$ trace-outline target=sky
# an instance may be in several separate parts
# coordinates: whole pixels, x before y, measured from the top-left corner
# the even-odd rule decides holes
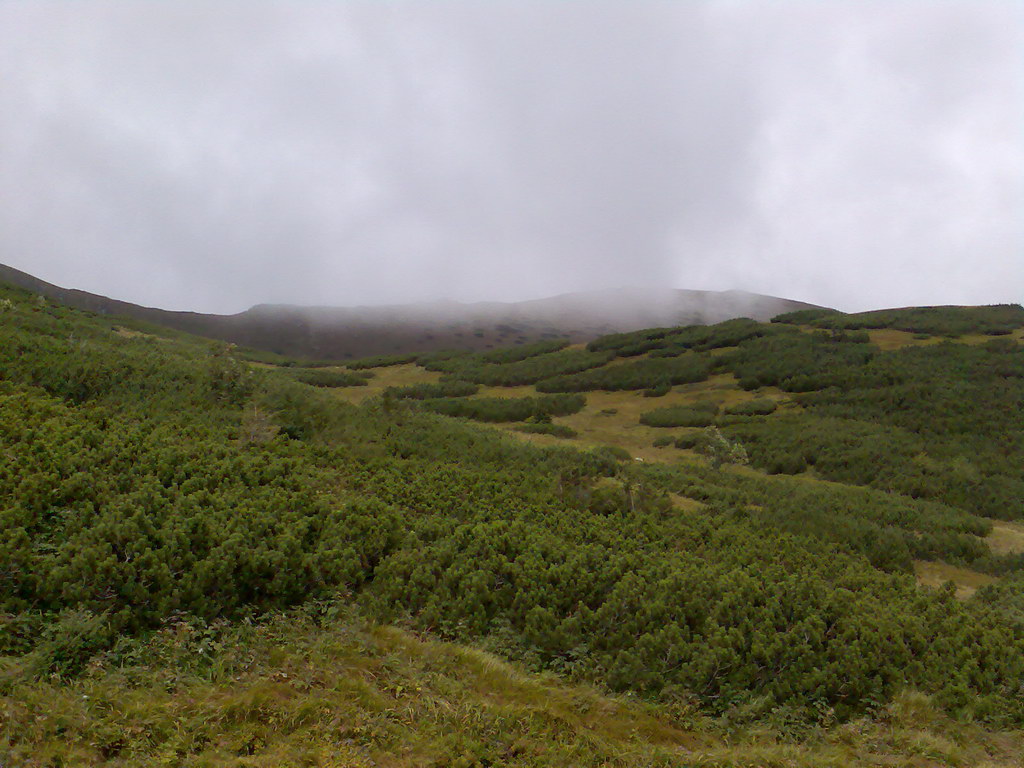
[[[1011,0],[569,1],[166,2],[0,2],[0,261],[53,283],[161,308],[230,313],[258,304],[371,305],[444,299],[513,301],[623,285],[752,291],[855,311],[893,306],[1024,301],[1024,4]]]

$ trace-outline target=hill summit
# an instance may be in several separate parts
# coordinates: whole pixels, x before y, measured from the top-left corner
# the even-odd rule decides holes
[[[59,287],[12,268],[0,264],[0,280],[77,308],[107,315],[123,315],[192,333],[293,357],[341,360],[373,355],[418,353],[446,348],[481,350],[554,338],[567,338],[574,342],[587,342],[602,335],[657,326],[709,324],[740,317],[763,321],[779,314],[820,306],[747,292],[628,288],[571,293],[531,301],[465,303],[446,301],[380,306],[331,307],[262,304],[232,316],[150,308],[78,290]]]

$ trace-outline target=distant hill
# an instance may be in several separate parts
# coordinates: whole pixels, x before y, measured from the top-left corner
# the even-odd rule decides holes
[[[0,280],[48,297],[72,307],[106,315],[123,315],[199,335],[300,358],[337,360],[382,354],[421,352],[445,348],[480,350],[564,336],[575,342],[586,342],[604,334],[660,326],[715,323],[741,316],[764,321],[778,314],[822,307],[802,302],[739,291],[654,290],[626,289],[571,293],[544,299],[512,303],[486,302],[468,304],[448,301],[388,306],[310,307],[287,305],[260,305],[231,316],[150,308],[78,290],[59,287],[18,270],[0,264]]]

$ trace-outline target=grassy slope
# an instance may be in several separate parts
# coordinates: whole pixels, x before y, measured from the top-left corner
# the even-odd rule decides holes
[[[590,686],[568,684],[552,675],[534,675],[478,649],[421,638],[401,629],[369,624],[352,614],[319,606],[237,626],[173,623],[146,641],[130,641],[93,663],[86,675],[72,682],[46,681],[16,683],[0,701],[0,751],[16,766],[248,766],[283,768],[295,766],[410,768],[416,766],[786,766],[812,768],[822,766],[1020,766],[1024,733],[993,733],[939,714],[924,696],[905,693],[871,719],[789,733],[763,725],[753,730],[703,717],[684,702],[654,705],[629,697],[612,697]]]
[[[31,680],[10,661],[0,664],[0,754],[13,765],[404,766],[544,765],[1019,766],[1024,744],[1022,733],[995,733],[944,717],[920,695],[904,694],[874,716],[838,726],[792,732],[783,724],[762,723],[753,731],[727,721],[709,721],[684,703],[652,705],[630,697],[614,698],[594,688],[524,671],[479,649],[420,638],[402,629],[369,624],[355,615],[311,608],[253,623],[217,626],[173,622],[149,639],[128,640],[94,661],[85,675],[75,680]],[[755,397],[737,387],[731,376],[717,376],[704,383],[675,387],[665,398],[643,398],[636,392],[590,393],[587,410],[559,420],[580,430],[576,444],[614,444],[647,459],[682,458],[691,452],[651,448],[653,437],[665,432],[636,423],[641,410],[710,398],[731,403]],[[339,397],[361,402],[390,386],[437,380],[438,376],[411,365],[376,369],[368,386],[336,390]],[[1024,549],[1024,525],[998,522],[990,540],[1005,553]],[[533,394],[533,387],[483,389],[479,396]],[[565,442],[539,435],[520,436],[538,442]],[[129,340],[141,332],[130,329],[114,331]],[[695,502],[676,496],[677,506],[684,510]],[[771,396],[782,401],[786,393],[771,391]]]
[[[733,373],[711,375],[706,381],[676,386],[665,396],[650,399],[637,390],[587,392],[587,406],[577,414],[556,419],[555,423],[567,425],[578,433],[573,439],[517,432],[514,424],[496,425],[498,429],[539,445],[574,444],[580,447],[611,446],[620,448],[645,461],[702,461],[692,450],[653,446],[653,441],[667,430],[641,425],[638,420],[641,413],[657,408],[711,401],[722,407],[757,399],[772,399],[779,405],[777,415],[801,409],[788,393],[774,387],[762,387],[755,393],[741,390]],[[380,395],[387,387],[438,381],[439,374],[411,364],[371,369],[376,373],[369,386],[334,390],[339,398],[358,404]],[[955,585],[957,597],[967,598],[981,586],[997,581],[991,576],[939,561],[917,561],[914,568],[920,585],[937,588],[950,580]],[[995,554],[1024,553],[1024,525],[997,521],[987,540]],[[941,340],[937,335],[919,339],[909,332],[891,329],[869,330],[870,341],[883,350],[938,344]],[[521,397],[539,394],[534,386],[482,387],[476,397]],[[992,337],[979,334],[969,334],[956,338],[959,342],[973,344],[989,341]],[[816,483],[826,482],[808,471],[795,477]],[[1024,329],[1018,329],[1008,336],[1018,342],[1024,342]],[[730,467],[729,471],[744,473],[757,472],[747,467]],[[719,348],[713,353],[721,354],[733,348]]]

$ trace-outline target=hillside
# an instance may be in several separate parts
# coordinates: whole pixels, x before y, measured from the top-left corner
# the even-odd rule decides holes
[[[1017,306],[907,309],[857,315],[806,309],[765,322],[738,319],[707,326],[670,326],[603,336],[584,345],[557,338],[497,349],[369,359],[334,368],[253,362],[259,355],[129,320],[90,315],[9,288],[0,300],[0,743],[16,765],[715,765],[843,766],[1020,765],[1024,669],[1024,309]]]
[[[806,303],[735,291],[720,292],[675,290],[619,290],[569,294],[545,299],[515,303],[475,303],[442,302],[389,306],[343,307],[303,307],[283,305],[259,305],[235,315],[216,315],[149,308],[81,291],[58,287],[15,269],[0,264],[0,281],[43,295],[68,306],[110,316],[123,316],[287,356],[308,359],[341,360],[373,355],[414,353],[449,348],[479,350],[564,337],[583,343],[607,333],[635,330],[653,326],[717,322],[742,316],[765,320],[783,312],[816,307]]]

